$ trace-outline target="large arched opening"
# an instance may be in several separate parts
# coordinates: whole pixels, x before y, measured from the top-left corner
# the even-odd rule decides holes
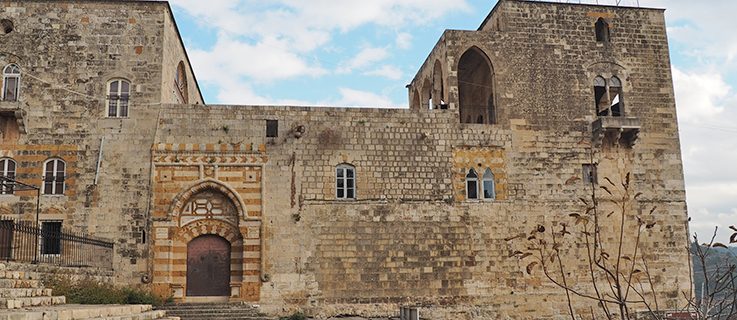
[[[459,105],[460,119],[461,123],[493,124],[496,123],[496,102],[494,92],[494,72],[492,64],[484,52],[477,47],[472,47],[464,53],[459,61],[458,70]]]

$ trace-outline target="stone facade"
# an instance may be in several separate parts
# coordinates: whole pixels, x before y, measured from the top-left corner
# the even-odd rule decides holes
[[[13,21],[13,31],[0,36],[0,65],[15,63],[22,69],[19,101],[0,101],[3,135],[0,154],[17,162],[17,180],[41,185],[45,160],[60,158],[67,164],[64,195],[43,195],[41,220],[55,220],[98,236],[115,239],[115,276],[119,283],[137,283],[150,278],[153,290],[188,301],[188,271],[191,240],[211,234],[228,242],[229,300],[254,302],[277,314],[301,308],[316,315],[357,314],[366,316],[395,314],[399,304],[419,304],[432,319],[555,319],[565,317],[565,297],[540,274],[526,275],[524,262],[510,255],[518,246],[506,240],[539,224],[556,224],[567,219],[568,213],[582,209],[578,199],[590,196],[590,184],[584,183],[584,166],[595,164],[598,176],[618,180],[631,172],[634,188],[643,195],[629,209],[640,213],[657,204],[652,220],[658,223],[642,243],[658,283],[665,285],[658,302],[669,308],[680,303],[678,291],[690,286],[687,263],[687,213],[667,40],[662,10],[503,0],[476,31],[446,30],[409,87],[410,110],[204,105],[168,5],[163,2],[129,1],[30,1],[0,2],[0,18]],[[594,87],[596,77],[621,79],[620,117],[599,116]],[[130,103],[126,117],[108,117],[108,82],[121,78],[131,83]],[[0,196],[1,210],[31,220],[35,211],[35,193],[19,192]],[[573,245],[564,252],[571,270],[585,270],[583,247]],[[600,17],[609,23],[608,41],[597,41],[594,25]],[[352,179],[336,180],[336,167],[350,164]],[[466,187],[470,169],[476,174],[476,200]],[[339,183],[354,183],[351,196],[336,191]],[[613,221],[602,231],[608,236],[618,229]],[[267,122],[279,128],[267,135]],[[584,308],[585,301],[576,299],[574,306]],[[574,274],[573,283],[586,280]]]

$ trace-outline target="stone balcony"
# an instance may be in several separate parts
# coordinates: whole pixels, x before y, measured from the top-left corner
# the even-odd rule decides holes
[[[0,101],[0,131],[3,137],[14,134],[16,130],[18,134],[25,133],[25,122],[23,109],[21,106],[21,102],[15,101]]]
[[[594,145],[598,147],[602,145],[618,145],[631,148],[636,143],[641,127],[641,123],[638,117],[621,117],[603,116],[596,119],[592,124],[593,139]]]

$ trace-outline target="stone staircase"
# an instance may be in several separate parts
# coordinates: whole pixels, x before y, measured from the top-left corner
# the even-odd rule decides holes
[[[40,282],[40,275],[37,273],[20,271],[6,270],[4,264],[0,272],[0,309],[16,309],[32,307],[49,306],[63,304],[65,303],[65,297],[61,296],[52,296],[52,290],[43,288]]]
[[[248,304],[234,303],[226,303],[224,304],[175,304],[158,307],[157,309],[166,311],[167,315],[180,318],[182,320],[275,320],[276,318],[266,316],[259,312],[257,308]]]
[[[41,274],[34,272],[19,271],[9,270],[6,264],[0,263],[0,320],[100,320],[104,319],[113,320],[179,320],[175,317],[166,317],[166,311],[152,310],[151,305],[65,305],[66,300],[64,296],[53,296],[51,289],[44,288],[40,280]]]

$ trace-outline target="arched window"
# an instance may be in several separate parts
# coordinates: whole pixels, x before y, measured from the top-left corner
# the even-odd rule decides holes
[[[128,115],[130,92],[130,82],[122,79],[117,79],[109,82],[108,85],[106,104],[108,109],[107,114],[108,117],[127,117]]]
[[[495,183],[495,178],[493,172],[487,167],[482,178],[482,182],[483,198],[487,200],[493,200],[496,198]]]
[[[14,193],[14,181],[5,180],[7,179],[14,180],[16,171],[16,163],[13,159],[5,158],[0,160],[0,177],[4,178],[0,180],[0,194],[5,195],[9,195]]]
[[[624,115],[624,111],[622,91],[622,83],[620,79],[615,76],[606,81],[602,76],[597,76],[594,80],[594,88],[596,108],[598,116],[610,116],[619,117]]]
[[[186,69],[183,61],[180,61],[177,67],[175,78],[175,89],[177,93],[178,97],[180,103],[187,104],[188,102],[188,84],[187,80]]]
[[[42,193],[46,195],[60,195],[64,194],[65,186],[65,162],[60,159],[48,159],[44,164],[44,172],[43,181],[44,181]]]
[[[14,64],[11,64],[6,66],[3,70],[3,86],[2,97],[3,101],[18,101],[19,95],[20,79],[21,75],[21,71],[18,65]]]
[[[430,80],[426,78],[423,83],[422,88],[422,95],[421,108],[426,109],[432,109],[433,107],[434,102],[433,101],[432,84]]]
[[[458,76],[460,119],[464,123],[472,123],[495,124],[497,120],[496,104],[494,94],[494,73],[493,68],[487,56],[478,47],[473,47],[465,52],[460,58],[458,68]]]
[[[595,24],[596,40],[598,42],[605,42],[605,43],[610,41],[610,31],[609,24],[603,18],[599,18],[596,22]]]
[[[609,82],[609,95],[611,107],[611,115],[616,117],[623,116],[622,89],[622,84],[619,78],[615,77],[612,77]]]
[[[466,199],[478,199],[478,176],[475,170],[471,168],[466,176]]]
[[[607,111],[609,106],[606,85],[606,81],[602,76],[597,76],[594,80],[594,89],[597,114],[602,116],[602,111]]]
[[[419,90],[415,89],[413,93],[413,94],[411,102],[411,109],[415,110],[419,110],[421,107],[421,100],[419,92]]]
[[[341,164],[336,167],[336,198],[343,200],[349,200],[356,199],[356,192],[355,181],[356,183],[355,167],[347,164]]]
[[[442,68],[440,61],[436,60],[433,69],[432,86],[433,90],[432,94],[433,100],[433,109],[447,109],[446,100],[444,96],[444,88]]]

